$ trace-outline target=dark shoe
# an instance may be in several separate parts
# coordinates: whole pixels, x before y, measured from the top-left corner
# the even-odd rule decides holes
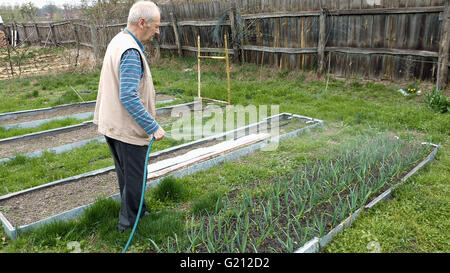
[[[151,215],[151,212],[147,211],[146,210],[143,216],[146,216]],[[156,211],[155,214],[159,214],[163,212],[161,211]]]
[[[126,227],[118,226],[118,230],[121,234],[122,233],[126,230],[130,228],[131,227]]]

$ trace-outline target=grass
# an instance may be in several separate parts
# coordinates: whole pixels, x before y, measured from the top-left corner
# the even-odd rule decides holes
[[[184,198],[186,190],[184,185],[175,179],[171,177],[164,178],[161,182],[151,193],[155,199],[156,199],[163,202],[171,201],[176,203],[182,201]]]
[[[0,102],[0,113],[48,107],[64,104],[73,103],[82,101],[72,89],[73,88],[79,92],[84,101],[88,101],[95,100],[97,96],[98,79],[100,74],[98,71],[91,73],[66,73],[44,76],[40,76],[29,78],[16,79],[12,81],[4,80],[0,82],[0,96],[2,99]]]
[[[118,252],[122,250],[127,241],[131,230],[121,233],[117,231],[117,223],[113,217],[118,214],[121,205],[111,200],[100,200],[90,207],[81,218],[74,221],[69,221],[65,223],[55,223],[44,226],[35,232],[37,236],[33,241],[32,245],[21,245],[25,242],[16,241],[18,248],[26,252],[70,252],[67,248],[67,242],[78,241],[83,252],[92,251],[98,251],[107,247],[108,250]],[[137,243],[130,245],[129,252],[144,250],[143,243],[150,241],[146,238],[151,238],[158,242],[164,241],[169,236],[174,233],[178,233],[182,230],[183,222],[179,219],[183,219],[183,214],[179,212],[166,211],[158,215],[154,214],[144,218],[140,222],[133,241]],[[95,229],[95,234],[91,233]]]
[[[88,73],[76,72],[68,72],[50,75],[16,79],[14,80],[4,80],[0,81],[0,96],[2,99],[0,102],[0,113],[42,108],[55,106],[65,104],[83,102],[73,90],[77,90],[80,94],[84,101],[91,101],[96,100],[97,96],[98,82],[100,75],[100,71]],[[183,89],[174,88],[162,82],[158,84],[158,80],[155,80],[155,89],[164,94],[173,95],[181,99],[177,103],[187,102],[192,101],[194,94],[187,95]],[[160,107],[169,105],[174,103],[168,103],[163,105],[157,105]]]
[[[86,121],[92,120],[92,117],[86,119],[66,118],[64,119],[54,120],[44,123],[40,126],[29,128],[14,128],[6,129],[0,126],[0,139],[23,135],[42,131],[54,129],[73,125],[80,124]]]
[[[216,211],[220,209],[222,209],[223,204],[222,200],[222,196],[221,194],[217,192],[213,192],[199,199],[192,202],[191,208],[190,212],[194,215],[202,215],[215,212]]]
[[[378,206],[368,213],[363,213],[350,230],[342,234],[327,248],[326,252],[368,252],[367,245],[373,241],[378,242],[384,252],[449,252],[448,220],[449,213],[447,209],[449,172],[448,141],[450,122],[449,115],[435,112],[425,104],[422,97],[404,97],[396,91],[399,86],[352,80],[331,79],[326,92],[325,82],[299,71],[277,73],[276,69],[246,64],[231,66],[232,103],[244,105],[263,105],[280,104],[280,112],[292,112],[325,120],[325,127],[298,138],[283,141],[275,152],[258,152],[243,158],[218,165],[209,170],[174,180],[184,186],[184,193],[178,201],[158,198],[151,191],[146,194],[147,208],[152,211],[162,210],[162,214],[153,214],[149,217],[143,218],[129,251],[139,252],[164,250],[175,251],[185,250],[196,251],[206,251],[212,246],[193,244],[201,226],[209,226],[208,220],[220,213],[226,213],[227,198],[245,203],[252,192],[262,194],[269,192],[270,188],[262,186],[264,181],[273,181],[277,177],[293,172],[306,163],[321,159],[329,150],[337,151],[344,142],[356,139],[362,134],[387,131],[404,139],[411,133],[417,141],[424,140],[443,144],[436,159],[431,165],[409,180],[394,192],[394,199]],[[67,252],[66,246],[69,241],[79,241],[83,251],[99,252],[120,251],[126,243],[128,233],[120,234],[116,231],[119,204],[108,200],[100,200],[82,218],[65,223],[58,223],[43,227],[35,232],[24,234],[14,241],[5,238],[4,242],[0,241],[0,252]],[[186,96],[195,96],[197,89],[194,57],[181,59],[166,56],[160,65],[151,69],[156,89],[183,89]],[[202,92],[204,96],[219,99],[226,99],[226,76],[217,62],[203,62],[206,72],[202,74]],[[244,249],[244,243],[253,250],[249,242],[256,246],[257,241],[244,236],[245,226],[255,220],[244,215],[241,220],[233,222],[244,231],[231,249]],[[275,239],[281,249],[293,248],[287,235],[281,232]],[[316,223],[316,228],[323,227],[323,219],[321,215],[308,219]],[[205,229],[203,234],[209,239],[217,235],[213,229]],[[219,200],[225,203],[216,207]],[[7,237],[1,230],[0,237]],[[184,68],[195,68],[185,72]]]

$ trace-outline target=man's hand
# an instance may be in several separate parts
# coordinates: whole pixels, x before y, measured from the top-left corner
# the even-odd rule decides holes
[[[167,133],[161,128],[163,127],[159,127],[159,128],[153,135],[156,141],[163,139],[165,137],[165,133]]]

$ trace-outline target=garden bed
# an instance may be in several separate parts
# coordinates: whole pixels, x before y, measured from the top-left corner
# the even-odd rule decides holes
[[[55,107],[40,109],[36,109],[25,111],[5,113],[0,114],[0,126],[16,124],[27,122],[34,121],[49,119],[57,117],[61,117],[68,116],[76,114],[89,112],[93,113],[95,109],[95,101],[91,101],[89,102],[78,103],[67,105],[63,105]],[[160,104],[170,102],[176,98],[174,96],[163,94],[158,94],[156,97],[156,104]]]
[[[26,111],[7,113],[3,113],[4,118],[0,120],[0,126],[15,124],[32,121],[48,119],[59,117],[67,116],[79,113],[89,112],[93,112],[95,108],[95,102],[90,102],[86,103],[80,103],[74,104],[70,106],[64,107],[48,108],[47,111],[38,109]]]
[[[428,163],[438,150],[432,145],[425,145],[409,140],[399,140],[387,135],[362,139],[341,147],[338,151],[332,151],[304,164],[288,174],[272,178],[266,181],[259,181],[248,190],[228,195],[219,200],[215,208],[205,216],[192,216],[192,220],[186,221],[186,236],[172,238],[162,245],[152,244],[157,252],[294,252],[298,247],[306,246],[297,252],[315,252],[329,241],[343,226],[347,226],[360,212],[362,207],[382,193],[388,188],[397,185],[426,164],[422,161],[425,157]],[[339,224],[345,219],[344,224]]]
[[[98,127],[90,121],[86,121],[81,124],[74,125],[27,134],[1,139],[0,140],[0,158],[9,158],[18,153],[21,154],[27,154],[77,142],[90,139],[99,138],[100,136],[96,129]],[[157,119],[160,124],[168,124],[176,120],[178,117],[171,117],[171,110],[180,107],[188,107],[192,109],[194,106],[195,102],[193,103],[181,104],[167,107],[157,108]]]
[[[99,197],[111,196],[113,192],[116,199],[118,189],[113,166],[101,170],[51,183],[34,188],[0,197],[0,208],[2,208],[5,230],[14,238],[15,230],[8,230],[8,226],[21,226],[18,230],[26,230],[33,225],[37,226],[48,220],[42,219],[50,215],[57,215],[58,213],[76,215],[86,207],[79,205],[95,201]],[[194,150],[219,144],[238,132],[248,132],[252,128],[257,128],[257,125],[250,125],[239,129],[216,136],[206,138],[190,143],[167,149],[157,153],[150,157],[150,169],[153,162],[176,157]],[[169,175],[184,175],[213,166],[222,160],[232,160],[262,147],[264,143],[259,141],[248,143],[249,147],[239,146],[236,151],[234,149],[219,154],[213,158],[209,158],[191,164],[173,170]],[[286,136],[293,136],[322,124],[320,121],[304,117],[293,118],[290,114],[281,114],[282,120],[279,124],[284,128],[279,130]],[[153,177],[152,185],[156,185],[162,177]],[[37,202],[41,205],[39,211],[35,210]],[[53,200],[45,203],[41,200]],[[77,213],[69,211],[73,208]],[[244,149],[244,154],[239,150]],[[88,190],[82,185],[87,185]],[[257,123],[262,124],[267,121]],[[165,172],[164,176],[169,174]]]
[[[0,158],[7,158],[15,156],[17,154],[26,154],[39,151],[45,150],[51,148],[76,142],[93,138],[97,138],[102,136],[98,131],[97,126],[93,125],[94,126],[84,127],[80,128],[80,129],[68,132],[64,132],[59,134],[49,135],[38,138],[34,138],[10,143],[0,144]]]
[[[399,186],[418,171],[432,160],[433,160],[438,151],[440,145],[438,145],[427,143],[421,143],[423,144],[430,145],[435,148],[427,155],[427,157],[411,170],[397,183],[390,187],[386,184],[381,191],[382,193],[376,197],[372,196],[369,198],[370,202],[365,206],[360,208],[354,212],[346,219],[337,226],[330,231],[324,236],[320,238],[315,237],[300,248],[295,251],[295,253],[315,253],[320,251],[330,243],[337,234],[350,226],[363,211],[371,209],[380,202],[384,201],[392,195],[392,191]],[[387,190],[383,190],[387,188]]]
[[[7,143],[2,143],[0,140],[0,158],[12,157],[17,154],[27,154],[69,144],[91,139],[99,138],[103,136],[99,133],[96,125],[91,122],[86,126],[80,126],[74,130],[67,132],[62,130],[54,134],[44,135],[34,138],[23,138],[18,141]],[[168,124],[176,120],[176,117],[171,117],[169,112],[165,114],[158,115],[157,120],[162,125]]]

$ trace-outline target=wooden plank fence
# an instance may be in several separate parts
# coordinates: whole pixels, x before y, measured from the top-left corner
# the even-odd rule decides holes
[[[317,69],[319,75],[327,70],[331,73],[341,77],[396,80],[437,80],[440,87],[444,88],[448,84],[449,31],[450,27],[449,0],[234,0],[230,1],[187,2],[182,4],[161,5],[162,22],[157,47],[182,56],[196,56],[197,44],[197,35],[201,35],[201,52],[207,54],[224,53],[224,43],[223,39],[225,32],[229,38],[229,53],[234,55],[233,60],[275,66],[280,69]],[[126,26],[126,23],[94,26],[85,21],[74,20],[55,23],[15,24],[9,27],[19,30],[20,43],[26,42],[47,45],[59,45],[72,44],[92,48],[99,60],[113,36]]]

